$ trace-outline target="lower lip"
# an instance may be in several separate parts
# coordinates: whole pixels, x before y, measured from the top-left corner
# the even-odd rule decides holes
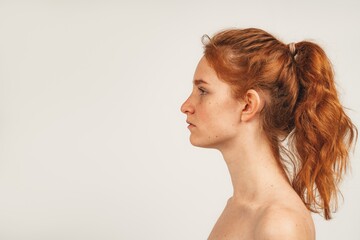
[[[188,127],[188,129],[194,128],[195,126],[191,124],[189,124]]]

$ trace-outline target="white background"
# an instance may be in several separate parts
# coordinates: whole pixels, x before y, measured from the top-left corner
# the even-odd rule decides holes
[[[355,0],[339,1],[291,1],[287,0],[257,1],[167,1],[163,0],[149,1],[0,1],[0,240],[121,239],[191,240],[206,239],[232,191],[226,166],[219,153],[213,150],[195,148],[190,145],[184,116],[179,109],[191,90],[193,72],[202,53],[201,37],[204,33],[211,35],[222,29],[232,27],[256,27],[265,29],[287,43],[307,39],[314,40],[324,47],[334,65],[341,98],[354,122],[360,127],[359,67],[360,63],[360,2]],[[342,186],[344,201],[330,222],[314,215],[317,230],[317,239],[338,240],[360,240],[360,173],[359,154],[352,155],[352,172],[347,175]]]

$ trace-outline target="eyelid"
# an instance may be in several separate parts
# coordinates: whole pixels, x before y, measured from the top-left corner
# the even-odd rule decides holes
[[[206,89],[202,87],[198,87],[198,89],[201,93],[201,95],[207,94],[208,92]]]

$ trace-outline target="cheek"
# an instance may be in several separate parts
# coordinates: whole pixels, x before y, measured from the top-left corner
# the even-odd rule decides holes
[[[233,107],[225,102],[209,101],[200,105],[196,112],[196,118],[198,121],[198,128],[193,131],[190,137],[190,141],[194,146],[209,147],[216,147],[216,145],[224,142],[228,140],[233,138],[237,133],[236,124],[237,120],[236,116],[237,114]]]
[[[226,126],[229,126],[229,123],[234,116],[234,112],[229,112],[229,107],[225,104],[221,102],[211,101],[204,103],[201,108],[198,112],[198,116],[199,118],[208,129],[209,130],[214,131],[216,130],[223,131]]]
[[[218,116],[221,115],[221,108],[220,108],[218,103],[212,101],[208,101],[200,104],[197,114],[198,118],[205,123],[213,123],[217,118],[218,120]]]
[[[211,116],[213,120],[214,128],[216,127],[217,131],[217,134],[224,135],[233,134],[235,130],[236,131],[237,131],[237,127],[240,121],[240,114],[234,106],[235,105],[229,104],[224,104],[216,108],[215,115]]]

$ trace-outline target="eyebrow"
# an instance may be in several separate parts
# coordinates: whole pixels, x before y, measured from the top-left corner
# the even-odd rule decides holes
[[[195,79],[193,82],[193,84],[197,86],[197,85],[204,84],[209,84],[207,82],[201,79]]]

